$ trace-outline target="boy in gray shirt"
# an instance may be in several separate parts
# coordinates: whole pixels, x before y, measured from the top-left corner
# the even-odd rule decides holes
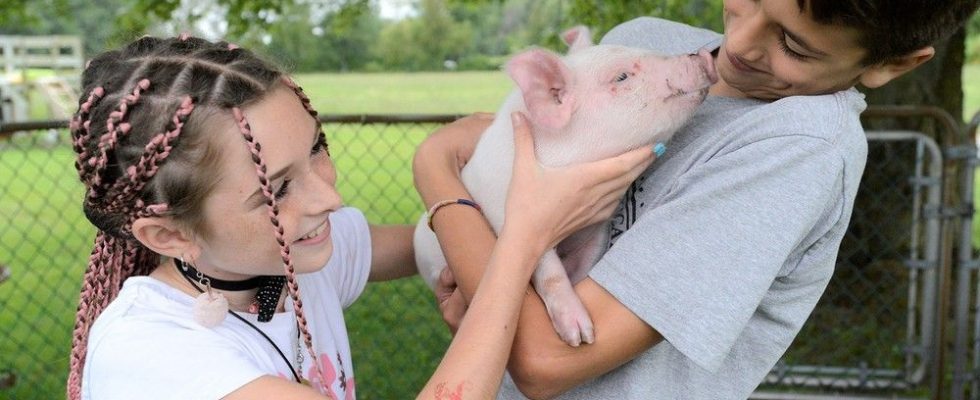
[[[501,398],[556,397],[567,399],[633,398],[642,399],[734,399],[747,398],[789,346],[820,297],[830,279],[865,164],[867,147],[859,116],[867,104],[853,86],[878,87],[932,58],[931,44],[956,28],[976,10],[978,0],[930,0],[842,2],[831,0],[725,0],[725,35],[654,18],[640,18],[620,25],[608,33],[601,42],[649,48],[668,55],[689,54],[705,47],[717,50],[716,67],[721,78],[690,123],[673,137],[665,154],[631,186],[613,220],[610,249],[576,289],[594,320],[596,343],[571,348],[558,339],[538,296],[528,296],[521,314],[509,369],[512,377],[501,389]],[[463,295],[468,298],[482,274],[480,253],[489,239],[479,215],[460,208],[440,215],[445,222],[436,230]],[[427,204],[446,198],[467,198],[464,188],[433,177],[457,173],[460,165],[437,165],[429,159],[448,159],[416,155],[416,182]],[[445,128],[450,135],[473,130],[473,124]],[[444,146],[464,160],[469,156],[466,147]],[[440,132],[430,140],[447,140]]]

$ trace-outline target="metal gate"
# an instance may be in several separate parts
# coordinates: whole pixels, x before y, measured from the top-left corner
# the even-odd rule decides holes
[[[975,298],[975,289],[971,294],[971,274],[979,264],[972,249],[973,174],[977,148],[948,113],[933,107],[872,107],[863,115],[868,119],[907,117],[934,128],[941,143],[920,131],[868,131],[869,157],[849,228],[841,246],[835,273],[819,304],[785,356],[776,365],[753,398],[765,399],[864,398],[929,398],[978,399],[976,373],[979,356],[975,353],[978,337],[974,332],[972,347],[966,342],[969,314],[967,300]],[[958,252],[957,299],[953,298],[954,242]],[[967,347],[974,349],[972,371],[966,368]],[[951,349],[947,327],[951,322],[956,338]],[[953,299],[956,311],[955,320],[949,318]]]

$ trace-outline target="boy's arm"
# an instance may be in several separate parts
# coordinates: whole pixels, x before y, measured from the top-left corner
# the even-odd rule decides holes
[[[520,390],[531,398],[552,397],[609,371],[630,360],[662,339],[656,331],[637,317],[611,295],[590,279],[585,279],[575,287],[593,319],[596,335],[596,343],[573,348],[562,342],[555,332],[542,302],[529,285],[519,320],[509,369]],[[430,205],[444,199],[470,197],[459,178],[459,171],[471,152],[480,133],[490,122],[489,117],[469,117],[442,129],[421,145],[414,161],[416,183],[425,204]],[[453,271],[460,289],[467,299],[472,298],[495,242],[495,235],[483,216],[468,207],[444,207],[433,219],[434,227],[447,260]]]
[[[592,280],[584,280],[576,288],[595,323],[596,344],[572,348],[559,341],[538,296],[527,296],[521,314],[509,368],[519,389],[532,397],[552,396],[617,367],[664,339],[692,364],[711,372],[721,367],[754,316],[760,319],[753,325],[787,339],[762,350],[782,354],[815,304],[833,269],[833,255],[811,250],[822,248],[824,238],[837,237],[825,246],[839,246],[839,237],[833,234],[848,218],[845,182],[855,180],[846,174],[843,152],[831,142],[811,134],[757,135],[714,156],[711,160],[687,170],[657,204],[646,209],[589,274]],[[435,230],[463,293],[472,294],[475,272],[486,259],[482,249],[494,238],[476,211],[457,207],[434,217]],[[426,147],[438,147],[443,134],[456,141],[467,134],[452,124],[421,147],[415,161],[417,185],[425,203],[467,195],[458,178],[458,168],[450,161],[467,158],[448,151],[448,157]],[[775,296],[781,304],[769,304],[765,315],[755,314],[767,296]],[[781,283],[781,293],[769,292],[779,277],[791,274],[798,279]],[[849,172],[860,174],[860,167]]]
[[[514,177],[509,184],[506,203],[507,217],[491,255],[479,288],[473,296],[469,318],[464,319],[447,353],[419,398],[430,398],[443,396],[465,398],[493,398],[499,388],[516,329],[520,329],[518,313],[524,301],[524,287],[544,250],[554,247],[560,239],[582,228],[606,220],[615,208],[621,193],[648,167],[653,158],[651,149],[637,149],[616,157],[585,164],[555,168],[542,167],[533,156],[533,144],[524,117],[513,116],[515,131]]]
[[[417,273],[412,242],[415,225],[369,225],[370,230],[372,251],[371,268],[368,281],[382,281],[396,279],[413,275]]]

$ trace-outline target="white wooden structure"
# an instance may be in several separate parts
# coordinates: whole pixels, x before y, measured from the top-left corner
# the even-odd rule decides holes
[[[48,36],[10,36],[0,35],[0,62],[3,66],[5,74],[10,75],[32,68],[82,71],[84,64],[83,50],[81,38],[77,36],[60,35]]]
[[[3,73],[0,77],[0,122],[10,122],[28,120],[28,91],[36,87],[48,106],[51,118],[62,119],[67,118],[76,106],[78,89],[58,74],[30,82],[27,73],[27,69],[39,69],[54,70],[62,75],[79,76],[84,66],[84,58],[81,37],[64,35],[44,36],[20,36],[0,35],[0,63]]]

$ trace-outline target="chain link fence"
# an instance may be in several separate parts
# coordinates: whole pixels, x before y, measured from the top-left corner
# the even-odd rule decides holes
[[[941,204],[942,157],[939,146],[928,136],[915,132],[869,132],[869,164],[856,201],[856,207],[847,233],[842,243],[834,276],[820,301],[792,347],[765,380],[767,385],[817,389],[821,392],[873,391],[904,392],[923,383],[933,350],[931,346],[935,325],[934,311],[938,296],[936,284],[939,252],[939,217],[927,210],[938,210]],[[893,176],[903,177],[897,180],[885,179]]]
[[[975,159],[975,151],[957,154],[958,143],[938,142],[925,134],[908,131],[869,132],[869,161],[852,219],[852,225],[842,245],[834,278],[803,331],[754,396],[758,398],[808,398],[853,396],[933,397],[952,390],[954,399],[980,399],[977,386],[980,363],[977,309],[976,254],[972,249],[972,185],[972,169],[951,179],[950,165],[965,165]],[[71,330],[80,280],[95,232],[79,210],[83,191],[72,166],[73,156],[63,124],[53,123],[0,127],[0,333],[0,398],[43,399],[63,397]],[[418,277],[371,285],[346,314],[357,377],[359,397],[366,399],[410,398],[420,389],[437,364],[450,339],[436,308],[434,298]],[[456,117],[324,117],[325,129],[339,174],[338,188],[347,204],[361,208],[372,223],[414,223],[423,209],[412,183],[411,158],[415,148],[429,132]],[[967,247],[956,266],[954,289],[953,240]],[[953,186],[961,190],[961,201],[950,195]]]

